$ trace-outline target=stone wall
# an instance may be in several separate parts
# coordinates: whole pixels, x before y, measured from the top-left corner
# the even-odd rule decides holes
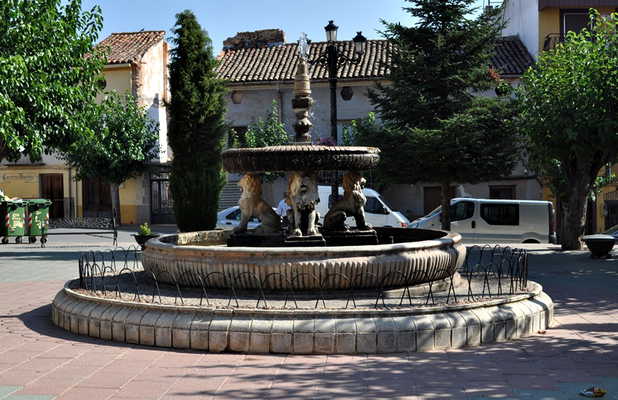
[[[283,31],[279,29],[265,29],[249,32],[239,32],[234,36],[226,39],[223,43],[223,49],[257,48],[278,45],[285,43],[285,35]]]

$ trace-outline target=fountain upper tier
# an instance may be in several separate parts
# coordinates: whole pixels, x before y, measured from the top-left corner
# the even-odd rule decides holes
[[[291,145],[274,146],[259,148],[235,148],[224,151],[222,155],[224,168],[229,172],[244,173],[256,173],[268,171],[349,170],[365,170],[375,168],[379,161],[380,149],[372,147],[338,146],[332,146],[301,144],[289,144]]]

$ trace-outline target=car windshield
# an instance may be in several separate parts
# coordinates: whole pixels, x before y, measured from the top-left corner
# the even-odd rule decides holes
[[[392,210],[392,206],[391,208],[390,205],[380,196],[378,196],[378,198],[386,209],[388,210]]]
[[[427,218],[434,216],[441,212],[441,206],[439,206],[425,216]]]
[[[618,225],[614,225],[603,233],[607,234],[616,236],[618,233]]]

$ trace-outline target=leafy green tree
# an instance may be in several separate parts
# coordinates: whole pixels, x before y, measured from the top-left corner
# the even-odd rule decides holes
[[[377,132],[369,125],[359,131],[359,140],[369,145],[377,145],[382,149],[379,176],[384,180],[401,183],[414,183],[420,181],[439,182],[441,186],[442,228],[450,231],[449,209],[452,183],[471,183],[505,176],[510,173],[518,153],[514,147],[515,140],[511,122],[513,116],[506,100],[475,99],[473,92],[498,86],[496,75],[489,67],[503,24],[499,17],[501,9],[489,8],[477,16],[472,16],[474,0],[405,0],[412,5],[404,9],[417,21],[414,26],[407,27],[397,23],[385,23],[385,36],[391,45],[390,85],[378,85],[378,90],[369,94],[384,124]]]
[[[281,122],[279,117],[278,102],[274,99],[270,110],[266,118],[258,118],[256,121],[249,125],[243,139],[239,141],[238,145],[242,147],[264,147],[269,146],[284,145],[288,143],[289,139],[283,123]]]
[[[216,223],[219,194],[225,181],[225,176],[222,170],[221,153],[224,140],[228,129],[224,121],[225,107],[224,95],[225,91],[224,83],[215,76],[216,61],[212,53],[212,45],[207,35],[201,28],[194,14],[187,10],[177,15],[173,41],[176,47],[171,51],[170,76],[171,102],[169,106],[170,116],[169,133],[169,143],[173,153],[172,169],[170,183],[178,229],[182,231],[192,231],[212,229]]]
[[[265,118],[259,118],[248,126],[247,130],[241,137],[235,136],[235,146],[240,147],[249,147],[253,148],[271,146],[284,145],[289,143],[289,138],[284,125],[280,120],[278,102],[273,100],[270,110]],[[271,182],[280,177],[285,175],[280,172],[264,172],[263,177],[266,182]]]
[[[113,209],[120,213],[118,188],[120,184],[146,171],[149,163],[157,154],[158,124],[149,117],[146,110],[137,103],[136,99],[129,95],[124,97],[111,91],[98,107],[98,111],[91,124],[91,129],[96,133],[92,136],[85,136],[73,143],[67,151],[62,155],[69,165],[76,168],[76,179],[81,179],[99,177],[110,184],[112,204]]]
[[[415,183],[429,180],[440,183],[442,193],[443,229],[450,230],[450,197],[444,193],[449,193],[452,185],[458,183],[477,183],[506,176],[510,173],[520,157],[518,142],[515,138],[514,108],[506,98],[497,99],[480,97],[472,100],[468,108],[446,120],[441,120],[435,129],[409,128],[401,128],[387,122],[382,125],[372,116],[365,120],[354,122],[352,126],[352,136],[355,143],[362,145],[380,144],[381,151],[381,161],[375,179],[384,184],[393,183]]]
[[[382,119],[400,127],[415,127],[425,129],[433,129],[440,125],[440,121],[447,119],[466,108],[472,99],[474,90],[488,89],[496,84],[488,70],[495,47],[495,43],[500,34],[503,24],[499,18],[500,8],[489,8],[476,17],[471,17],[475,0],[406,0],[411,6],[404,8],[416,22],[414,26],[407,27],[397,23],[385,23],[384,37],[391,43],[389,85],[378,85],[379,90],[371,93],[371,98]]]
[[[564,43],[559,45],[553,50],[541,53],[537,64],[526,73],[519,91],[520,127],[527,140],[531,163],[539,173],[548,179],[550,187],[558,200],[561,218],[561,243],[564,250],[580,249],[585,225],[587,199],[603,165],[618,161],[618,14],[614,13],[604,19],[594,10],[591,15],[594,21],[592,30],[584,30],[578,34],[569,32]]]
[[[37,161],[45,151],[66,149],[75,141],[84,136],[92,136],[93,132],[89,124],[96,111],[95,97],[102,78],[101,72],[104,61],[104,56],[93,48],[102,25],[102,16],[98,6],[87,12],[81,11],[81,0],[2,0],[0,4],[0,159],[16,159],[23,154]]]

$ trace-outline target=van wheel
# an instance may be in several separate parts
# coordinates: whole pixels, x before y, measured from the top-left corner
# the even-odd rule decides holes
[[[538,240],[532,239],[528,239],[523,241],[524,244],[539,244],[540,242]]]

